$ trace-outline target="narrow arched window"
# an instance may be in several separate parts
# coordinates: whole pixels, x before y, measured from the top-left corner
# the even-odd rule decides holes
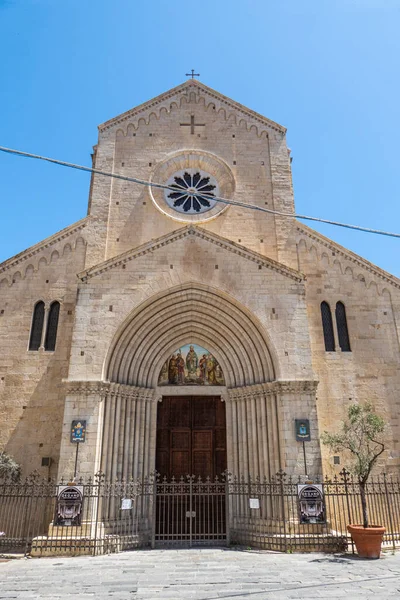
[[[44,324],[45,306],[43,301],[38,301],[34,308],[31,329],[29,344],[29,351],[35,351],[39,350],[41,344],[43,325]]]
[[[324,335],[325,349],[328,352],[335,351],[335,344],[333,326],[332,316],[330,307],[327,302],[323,301],[321,304],[321,312],[323,332]]]
[[[45,341],[45,351],[53,351],[55,350],[57,334],[58,325],[60,308],[60,304],[57,300],[51,304],[48,317],[46,334]]]
[[[349,352],[351,351],[348,331],[346,315],[346,311],[345,307],[343,303],[339,301],[336,305],[336,320],[338,336],[339,343],[340,347],[343,352]]]

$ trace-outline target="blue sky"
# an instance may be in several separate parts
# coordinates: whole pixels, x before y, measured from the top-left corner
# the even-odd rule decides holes
[[[400,121],[399,111],[400,1],[394,0],[224,0],[180,1],[104,0],[0,0],[0,144],[90,166],[90,153],[96,141],[98,124],[181,83],[192,66],[200,73],[202,82],[287,127],[293,158],[293,176],[297,212],[393,231],[400,232],[400,185],[398,168]],[[1,229],[0,260],[4,260],[85,216],[90,175],[0,153],[0,183]],[[321,232],[392,273],[400,276],[399,252],[400,240],[342,230],[331,226],[319,226]]]

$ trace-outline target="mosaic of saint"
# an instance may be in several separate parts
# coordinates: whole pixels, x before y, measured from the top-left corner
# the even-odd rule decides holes
[[[189,344],[180,348],[176,351],[167,359],[162,368],[159,376],[158,385],[225,385],[222,370],[218,362],[212,354],[202,347],[195,344]]]

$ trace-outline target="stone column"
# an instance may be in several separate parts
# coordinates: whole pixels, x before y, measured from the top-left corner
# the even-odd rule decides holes
[[[320,474],[321,467],[320,447],[318,433],[315,397],[316,381],[274,381],[228,390],[227,407],[227,419],[228,437],[231,441],[228,446],[228,470],[235,476],[253,479],[257,478],[270,480],[281,468],[292,474],[303,474],[302,445],[295,440],[294,418],[309,418],[311,425],[312,441],[308,443],[307,450],[309,457],[309,471],[313,474]]]
[[[154,390],[110,383],[104,402],[104,429],[101,462],[101,469],[105,474],[107,479],[142,479],[148,476],[154,469],[154,453],[151,442],[152,438],[155,446],[155,435],[153,431],[155,427],[156,403],[154,396]]]
[[[47,303],[45,303],[45,311],[43,325],[41,335],[41,341],[39,349],[42,353],[45,349],[45,339],[47,334],[48,320],[50,309],[50,305]]]
[[[279,468],[279,449],[277,416],[275,406],[275,398],[264,385],[256,385],[228,390],[227,413],[231,417],[226,421],[232,438],[231,451],[228,447],[228,469],[235,476],[254,479],[258,477],[269,479]]]
[[[222,395],[221,400],[225,402],[226,414],[226,439],[227,461],[227,470],[232,474],[238,473],[238,462],[237,439],[237,420],[236,405],[234,400],[230,399],[228,395]]]
[[[321,473],[321,460],[317,421],[315,395],[316,381],[274,381],[228,390],[227,405],[228,461],[228,470],[240,480],[244,481],[237,494],[233,493],[230,499],[231,526],[240,528],[243,524],[242,520],[251,517],[247,494],[255,493],[257,498],[257,485],[246,487],[249,482],[280,480],[274,476],[282,469],[289,475],[304,475],[303,446],[295,440],[295,418],[309,418],[311,427],[311,442],[307,442],[307,463],[309,474],[314,476]],[[270,491],[260,497],[260,514],[265,527],[270,527],[270,531],[281,530],[282,508],[280,494]],[[246,528],[249,522],[245,521]]]

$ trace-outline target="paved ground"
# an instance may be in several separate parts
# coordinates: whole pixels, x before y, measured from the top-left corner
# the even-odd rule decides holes
[[[46,599],[90,600],[94,599],[129,600],[185,599],[208,600],[275,600],[305,598],[341,599],[345,596],[348,600],[377,598],[384,600],[400,597],[400,554],[384,554],[380,560],[368,561],[349,556],[336,556],[319,554],[291,555],[222,549],[193,549],[189,550],[172,550],[136,551],[101,557],[23,559],[0,562],[0,599]]]

